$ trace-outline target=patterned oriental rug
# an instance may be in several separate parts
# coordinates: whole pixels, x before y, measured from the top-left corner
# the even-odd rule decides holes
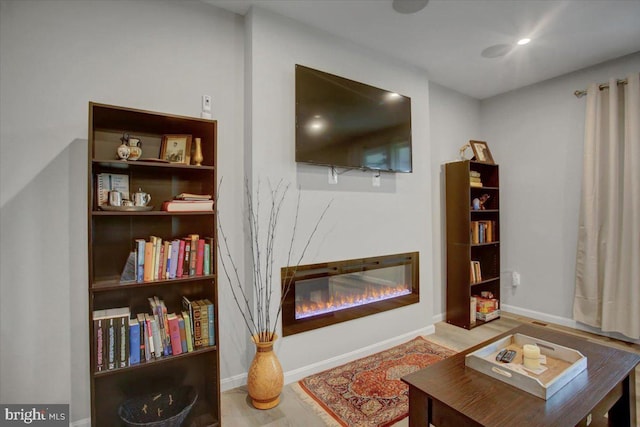
[[[299,386],[311,399],[325,411],[324,419],[331,425],[350,427],[387,427],[406,417],[408,413],[408,386],[401,381],[402,377],[455,354],[455,351],[436,344],[420,336],[408,342],[375,354],[305,378],[299,382]]]

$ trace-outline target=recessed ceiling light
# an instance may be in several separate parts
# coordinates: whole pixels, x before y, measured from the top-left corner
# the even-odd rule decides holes
[[[393,0],[393,9],[399,13],[406,14],[416,13],[426,7],[429,0]]]
[[[522,38],[516,43],[519,45],[524,45],[528,44],[531,40],[530,38]]]

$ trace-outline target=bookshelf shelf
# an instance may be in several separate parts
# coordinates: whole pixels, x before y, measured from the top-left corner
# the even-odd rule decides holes
[[[119,368],[100,372],[93,372],[93,377],[98,378],[114,375],[119,375],[127,372],[143,369],[143,370],[151,365],[158,365],[173,362],[182,358],[188,358],[197,356],[201,354],[218,351],[218,347],[215,345],[196,350],[194,352],[172,356],[167,356],[147,362],[141,362],[138,364],[123,368]]]
[[[138,281],[120,281],[119,277],[117,278],[98,280],[92,284],[92,292],[107,292],[116,290],[120,290],[124,288],[132,288],[151,287],[165,285],[178,285],[191,282],[200,281],[207,279],[214,281],[217,275],[203,275],[201,276],[193,276],[182,278],[169,279],[137,282]]]
[[[498,245],[501,243],[498,241],[495,241],[491,242],[477,243],[473,243],[472,242],[471,247],[480,247],[487,246]]]
[[[202,165],[202,166],[178,164],[148,161],[141,160],[133,161],[111,160],[92,160],[92,163],[97,166],[107,168],[121,169],[144,168],[171,169],[176,169],[192,171],[202,171],[203,173],[210,172],[216,168],[213,166]]]
[[[448,323],[468,329],[487,323],[480,320],[471,321],[471,296],[480,296],[482,292],[489,292],[500,302],[500,225],[499,166],[472,161],[459,161],[445,164],[446,232],[447,264],[446,319]],[[472,171],[478,172],[483,185],[477,187],[470,184],[470,175]],[[473,199],[487,197],[482,209],[474,209]],[[476,281],[472,280],[472,276],[482,278]],[[474,269],[473,264],[477,266],[481,275]]]
[[[198,399],[184,425],[197,426],[220,425],[220,371],[218,315],[216,224],[216,211],[180,212],[161,212],[162,203],[184,193],[216,195],[216,167],[217,121],[178,116],[89,102],[88,199],[88,277],[91,408],[91,425],[95,427],[122,425],[117,409],[126,400],[169,388],[185,385],[193,387],[198,394]],[[116,318],[113,311],[121,308],[125,311],[116,319],[137,318],[138,313],[153,318],[175,313],[178,319],[184,310],[183,298],[193,301],[204,301],[210,305],[193,305],[200,315],[214,320],[206,322],[212,341],[174,355],[168,349],[150,356],[139,346],[140,362],[131,364],[128,357],[115,366],[98,362],[111,356],[98,350],[110,347],[110,338],[99,340],[99,336],[121,335],[124,327],[98,331],[94,323],[94,313],[100,313],[108,319]],[[131,278],[140,272],[139,249],[154,236],[164,242],[182,241],[195,234],[207,245],[209,258],[203,257],[202,270],[211,274],[194,274],[191,264],[183,263],[182,267],[191,274],[180,278],[147,280],[121,280],[121,276]],[[102,174],[116,174],[128,187],[131,193],[141,190],[151,195],[151,211],[106,211],[99,208],[98,184],[105,185]],[[203,166],[160,162],[154,158],[159,157],[163,135],[185,134],[202,139]],[[116,150],[124,133],[140,139],[142,143],[142,159],[135,161],[117,160]],[[150,304],[156,297],[165,311],[151,311]],[[159,335],[160,348],[170,348],[169,338]],[[130,348],[124,352],[115,351],[119,356],[130,356]],[[133,254],[134,262],[129,269],[124,269]],[[115,339],[116,350],[125,342]],[[120,320],[129,332],[130,327],[127,320]],[[152,269],[161,277],[163,269]],[[181,335],[175,342],[186,343]]]
[[[115,211],[106,211],[99,210],[90,212],[94,216],[214,216],[216,211],[199,211],[177,212],[169,212],[158,210],[145,211],[137,212]]]
[[[500,279],[498,277],[494,277],[492,278],[483,280],[478,282],[470,283],[470,286],[480,286],[496,281]]]

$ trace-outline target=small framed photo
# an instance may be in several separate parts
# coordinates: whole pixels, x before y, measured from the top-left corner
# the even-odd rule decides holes
[[[475,157],[475,161],[490,164],[495,164],[493,158],[486,142],[482,141],[477,141],[471,140],[469,142]]]
[[[160,159],[167,161],[170,163],[176,163],[190,165],[190,154],[192,138],[192,135],[170,134],[162,136],[162,142],[161,146]]]

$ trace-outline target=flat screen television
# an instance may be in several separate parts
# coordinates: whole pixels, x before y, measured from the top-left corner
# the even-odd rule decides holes
[[[297,162],[345,168],[394,172],[412,172],[411,111],[411,99],[405,96],[314,69],[296,64],[295,75],[296,120],[295,158]]]

